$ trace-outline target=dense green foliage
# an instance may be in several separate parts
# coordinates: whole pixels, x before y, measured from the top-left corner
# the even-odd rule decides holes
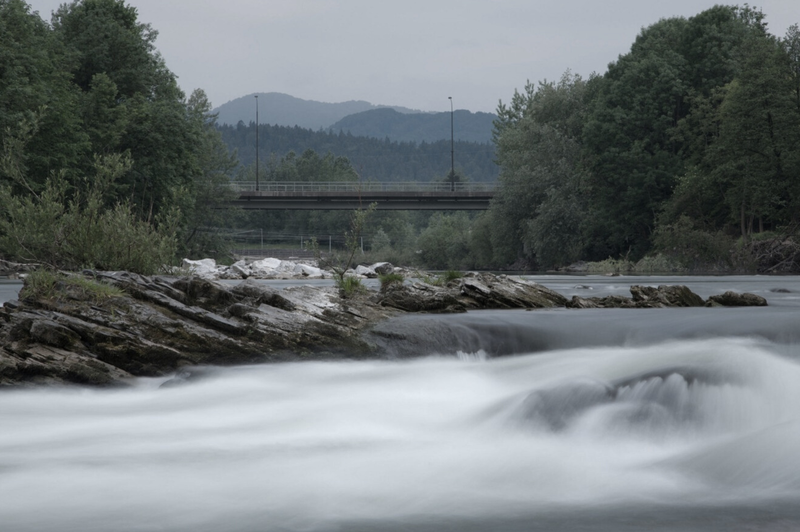
[[[793,25],[783,40],[768,34],[763,14],[751,8],[716,6],[693,17],[664,19],[643,30],[627,53],[611,64],[606,74],[585,80],[567,73],[558,83],[527,84],[524,93],[515,93],[508,105],[500,105],[494,133],[503,187],[486,216],[491,237],[483,239],[482,253],[498,265],[521,259],[549,268],[581,258],[598,260],[610,256],[640,258],[655,247],[685,264],[697,267],[731,262],[736,237],[743,243],[760,231],[792,232],[797,228],[800,196],[800,31]]]
[[[302,153],[310,149],[319,153],[331,153],[348,159],[362,179],[378,181],[411,181],[428,182],[446,176],[450,170],[451,161],[450,156],[451,146],[449,140],[433,142],[400,142],[367,137],[359,137],[345,132],[317,131],[296,127],[274,126],[261,124],[259,128],[259,154],[262,161],[286,156],[289,152]],[[471,181],[478,182],[495,181],[499,171],[494,161],[494,145],[457,141],[454,146],[456,173]],[[236,126],[220,125],[219,130],[230,150],[235,150],[242,165],[249,166],[255,163],[256,131],[252,121],[249,125],[241,123]]]
[[[172,262],[176,251],[193,255],[218,252],[221,242],[204,228],[221,224],[227,211],[216,209],[229,195],[227,183],[236,162],[228,153],[215,128],[210,105],[202,91],[196,91],[187,99],[155,48],[156,31],[137,20],[137,10],[121,0],[77,0],[60,5],[49,26],[22,0],[0,0],[0,138],[5,156],[0,175],[2,206],[0,210],[0,256],[50,263],[61,268],[85,266],[152,271],[153,261]],[[31,234],[20,236],[26,230],[40,233],[36,238],[63,240],[33,243]],[[126,259],[112,247],[127,246]],[[100,253],[98,245],[109,247]]]

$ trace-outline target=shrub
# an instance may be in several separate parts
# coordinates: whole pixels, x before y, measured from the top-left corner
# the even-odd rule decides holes
[[[398,284],[402,285],[404,281],[403,275],[396,273],[389,273],[387,274],[379,275],[380,286],[380,290],[384,291],[393,285]]]
[[[463,277],[463,273],[459,271],[455,270],[447,270],[440,275],[441,282],[445,285],[452,281],[459,279]]]
[[[654,242],[657,249],[675,260],[685,267],[691,270],[705,270],[728,269],[733,266],[732,251],[735,247],[733,239],[721,232],[709,232],[697,228],[688,216],[683,215],[676,222],[657,228],[655,233]]]
[[[10,137],[4,140],[4,150],[0,158],[0,175],[5,174],[16,187],[16,192],[9,184],[0,184],[0,251],[10,259],[47,264],[54,270],[87,268],[111,270],[126,270],[143,274],[155,274],[176,259],[179,212],[175,209],[156,219],[154,224],[138,219],[128,203],[119,203],[112,207],[107,207],[105,199],[113,188],[115,180],[132,168],[129,156],[118,154],[95,158],[94,175],[86,177],[76,191],[69,183],[64,172],[54,172],[46,181],[40,190],[30,184],[24,172],[23,140]],[[30,135],[25,129],[22,135]]]
[[[363,292],[367,289],[365,287],[359,278],[351,276],[346,276],[344,277],[336,277],[335,280],[336,284],[340,291],[340,295],[344,298],[349,298],[354,296],[359,293]]]

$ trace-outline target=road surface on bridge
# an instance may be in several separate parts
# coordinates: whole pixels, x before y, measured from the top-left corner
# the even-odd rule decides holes
[[[254,181],[232,182],[231,187],[238,192],[238,197],[231,204],[246,209],[287,210],[350,210],[366,207],[374,202],[379,210],[484,210],[488,208],[496,187],[496,183],[433,183],[399,182],[261,182],[257,185]]]

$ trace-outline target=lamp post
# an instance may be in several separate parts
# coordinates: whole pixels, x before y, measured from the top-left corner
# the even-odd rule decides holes
[[[451,95],[447,98],[450,100],[451,112],[451,171],[450,175],[451,185],[451,191],[455,191],[455,183],[454,160],[454,120],[453,101]]]
[[[256,101],[256,168],[256,191],[259,191],[259,113],[258,96],[256,93],[255,97]]]

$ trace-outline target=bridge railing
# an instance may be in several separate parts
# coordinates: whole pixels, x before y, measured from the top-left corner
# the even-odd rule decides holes
[[[296,182],[262,181],[258,185],[258,192],[404,192],[490,192],[496,190],[496,183],[455,183],[429,182],[425,183],[415,182]],[[231,181],[231,188],[238,192],[256,192],[256,181]]]

